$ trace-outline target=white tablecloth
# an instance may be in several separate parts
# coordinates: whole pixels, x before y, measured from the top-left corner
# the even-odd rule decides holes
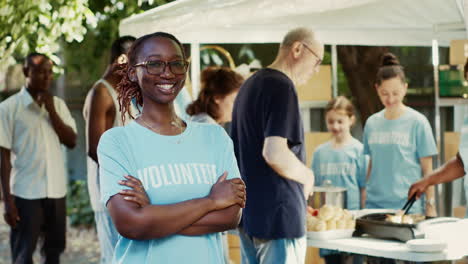
[[[426,234],[428,238],[443,240],[447,243],[447,247],[444,251],[440,252],[423,253],[410,251],[404,242],[380,239],[368,237],[356,237],[332,240],[318,240],[308,239],[308,246],[316,247],[372,256],[411,261],[421,262],[430,261],[457,260],[462,258],[468,255],[468,219],[459,221],[457,224],[441,224],[432,230],[428,230]]]

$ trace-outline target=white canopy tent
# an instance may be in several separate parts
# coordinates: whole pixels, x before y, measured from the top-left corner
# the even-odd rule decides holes
[[[223,0],[179,0],[122,20],[120,27],[120,34],[138,36],[157,31],[165,31],[173,33],[184,43],[257,43],[280,42],[285,33],[292,28],[299,26],[308,26],[318,32],[322,40],[327,44],[367,45],[430,46],[435,37],[441,45],[448,45],[450,39],[466,38],[465,32],[463,0],[313,0]]]
[[[336,58],[335,45],[427,46],[436,45],[448,46],[451,39],[461,39],[466,38],[464,11],[464,0],[298,0],[179,0],[122,20],[120,27],[120,35],[140,36],[157,31],[164,31],[172,33],[184,43],[191,43],[193,91],[198,91],[199,61],[199,43],[278,43],[289,29],[300,26],[313,28],[324,43],[332,45],[332,61],[334,90],[336,90]],[[438,57],[436,52],[434,62],[437,66]]]
[[[200,68],[199,61],[200,44],[207,43],[277,43],[281,41],[286,32],[295,27],[303,26],[312,28],[324,43],[332,45],[332,67],[334,92],[337,86],[337,64],[336,45],[408,46],[432,46],[435,84],[435,109],[436,139],[440,143],[440,121],[439,106],[466,103],[464,99],[454,102],[441,102],[439,97],[438,76],[438,46],[448,46],[451,40],[467,38],[468,21],[465,17],[468,12],[468,1],[461,0],[291,0],[178,0],[122,20],[120,26],[120,35],[132,35],[136,37],[158,31],[170,32],[183,42],[191,44],[192,89],[195,94],[198,90]]]

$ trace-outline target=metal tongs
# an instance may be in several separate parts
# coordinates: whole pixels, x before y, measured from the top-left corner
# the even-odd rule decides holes
[[[403,207],[400,211],[401,212],[403,213],[400,215],[406,215],[409,211],[413,204],[415,203],[416,199],[416,194],[412,194],[414,195],[408,200],[407,201]]]

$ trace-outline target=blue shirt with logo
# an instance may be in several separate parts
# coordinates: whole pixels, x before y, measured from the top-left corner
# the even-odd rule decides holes
[[[360,209],[360,189],[365,188],[366,182],[366,177],[368,161],[363,152],[363,146],[357,139],[353,138],[351,142],[344,146],[338,149],[334,148],[331,140],[317,147],[313,155],[312,168],[315,178],[315,185],[318,186],[323,185],[325,180],[329,180],[333,186],[343,187],[347,189],[347,209],[354,210]]]
[[[384,117],[385,109],[371,116],[367,121],[365,126],[363,139],[364,149],[364,153],[370,155],[372,166],[370,178],[367,185],[367,195],[366,208],[372,208],[401,209],[407,200],[407,194],[411,184],[422,178],[422,170],[420,162],[420,158],[437,155],[437,149],[430,125],[426,117],[420,113],[407,106],[404,114],[396,120],[389,120]],[[412,206],[411,212],[423,213],[422,198]]]
[[[191,199],[204,197],[209,194],[211,188],[224,171],[228,171],[228,179],[240,177],[233,149],[232,141],[221,126],[191,122],[187,122],[187,129],[179,135],[173,136],[165,136],[157,134],[135,122],[131,122],[127,126],[114,128],[105,132],[100,140],[98,148],[98,155],[100,167],[102,202],[106,204],[111,197],[126,187],[119,185],[118,181],[128,174],[139,178],[143,184],[152,204],[162,205],[179,203]],[[197,236],[173,235],[158,239],[144,240],[133,240],[120,236],[114,252],[113,263],[210,263],[214,264],[223,263],[223,250],[220,232]]]

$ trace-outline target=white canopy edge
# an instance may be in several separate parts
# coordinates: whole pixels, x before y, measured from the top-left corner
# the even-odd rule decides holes
[[[120,35],[140,36],[157,31],[164,31],[172,33],[185,43],[279,43],[287,31],[294,27],[303,26],[311,27],[317,32],[324,43],[340,45],[374,45],[397,46],[431,46],[432,39],[438,39],[440,46],[448,46],[451,39],[462,39],[466,37],[463,0],[357,0],[317,0],[313,1],[299,0],[284,1],[280,0],[228,0],[224,1],[202,0],[179,0],[124,19],[120,25]]]

